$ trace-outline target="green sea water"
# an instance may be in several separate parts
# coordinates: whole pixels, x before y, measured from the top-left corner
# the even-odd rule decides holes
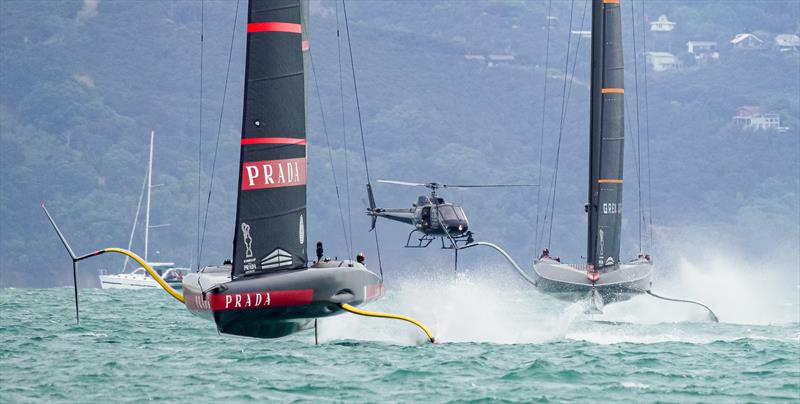
[[[344,315],[320,321],[320,345],[314,345],[314,332],[304,332],[279,340],[256,340],[217,335],[212,322],[189,315],[184,307],[159,290],[80,290],[81,323],[75,323],[72,289],[1,289],[0,297],[0,402],[139,402],[152,399],[174,402],[236,402],[253,400],[263,402],[463,402],[467,401],[552,402],[800,402],[800,323],[796,318],[793,297],[779,313],[763,314],[760,319],[737,318],[734,310],[720,310],[721,324],[705,322],[702,311],[640,298],[607,307],[604,316],[587,316],[580,303],[563,303],[524,289],[468,282],[431,283],[422,288],[390,289],[386,297],[367,308],[410,314],[425,322],[437,336],[439,344],[426,343],[421,332],[406,323]]]

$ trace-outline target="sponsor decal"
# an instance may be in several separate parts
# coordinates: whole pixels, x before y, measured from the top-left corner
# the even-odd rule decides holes
[[[606,267],[607,266],[611,266],[615,264],[613,257],[608,257],[605,262]]]
[[[291,253],[279,248],[277,248],[271,252],[260,261],[261,267],[262,270],[267,269],[274,269],[288,266],[292,266],[293,261]]]
[[[250,225],[245,222],[242,222],[240,227],[242,231],[242,235],[244,244],[246,249],[245,254],[245,258],[243,261],[243,269],[245,273],[251,272],[256,270],[256,260],[253,256],[252,247],[252,238],[250,234]]]
[[[241,228],[243,236],[243,241],[245,245],[246,249],[246,258],[249,258],[253,256],[252,247],[252,238],[250,234],[250,225],[245,222],[241,222]]]
[[[598,264],[599,266],[603,266],[604,256],[604,231],[601,229],[599,229],[598,240],[599,247],[598,248],[599,251],[598,256]]]
[[[260,161],[244,163],[242,167],[242,179],[241,190],[248,190],[285,187],[306,185],[306,158],[291,159]]]
[[[304,219],[302,214],[300,215],[299,224],[299,229],[298,236],[300,244],[303,245],[305,240],[305,232]]]
[[[227,294],[215,294],[210,296],[209,300],[211,309],[215,311],[272,307],[278,307],[308,305],[312,302],[314,293],[313,289],[304,289],[300,290],[290,290],[268,291],[246,292]]]
[[[611,202],[613,203],[604,203],[602,204],[603,208],[603,214],[621,214],[621,203],[615,203]]]

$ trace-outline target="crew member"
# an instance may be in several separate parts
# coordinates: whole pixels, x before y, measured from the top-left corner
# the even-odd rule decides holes
[[[364,265],[365,261],[365,256],[363,252],[359,252],[356,257],[356,261],[360,264]]]
[[[542,258],[549,258],[549,248],[544,248],[540,256],[540,260]]]

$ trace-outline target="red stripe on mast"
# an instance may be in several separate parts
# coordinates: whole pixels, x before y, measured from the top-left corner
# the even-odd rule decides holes
[[[302,30],[301,24],[288,23],[276,22],[257,22],[253,23],[248,23],[247,28],[247,33],[262,32],[280,32],[295,33],[300,34]]]
[[[241,145],[249,145],[268,144],[291,145],[306,145],[306,139],[290,138],[241,138]]]

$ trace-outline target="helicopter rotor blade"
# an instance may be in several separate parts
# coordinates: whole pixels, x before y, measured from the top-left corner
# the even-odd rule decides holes
[[[463,185],[465,184],[453,185],[443,184],[442,187],[445,188],[493,188],[516,187],[538,187],[538,184],[492,184],[470,185]]]
[[[420,186],[424,187],[428,185],[427,184],[419,183],[415,183],[402,181],[388,180],[377,180],[377,182],[397,185],[412,186]]]

